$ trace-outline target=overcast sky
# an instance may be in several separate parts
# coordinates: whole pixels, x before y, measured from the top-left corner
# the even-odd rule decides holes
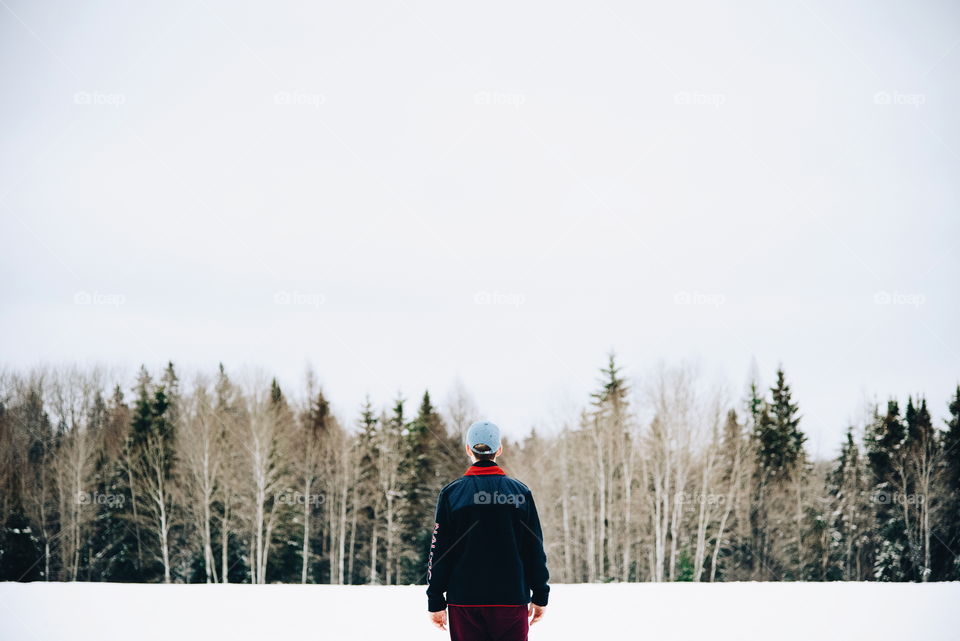
[[[414,401],[426,386],[442,401],[458,376],[488,416],[512,433],[549,423],[558,408],[584,403],[609,350],[616,349],[629,375],[644,378],[657,362],[697,362],[705,380],[724,380],[732,400],[741,396],[753,360],[767,386],[781,362],[794,388],[814,455],[833,456],[847,423],[860,420],[865,401],[925,393],[938,423],[960,374],[960,198],[960,8],[951,2],[530,2],[526,3],[374,2],[46,2],[2,0],[0,8],[0,220],[2,224],[0,335],[3,364],[20,368],[42,363],[105,363],[132,374],[141,361],[157,369],[169,358],[186,370],[259,366],[294,390],[311,362],[341,417],[352,419],[365,393],[384,404],[401,391]]]

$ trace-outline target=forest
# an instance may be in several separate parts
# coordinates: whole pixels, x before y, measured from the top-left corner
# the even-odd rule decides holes
[[[379,405],[369,399],[347,417],[336,413],[311,372],[295,394],[267,376],[235,377],[222,366],[183,382],[172,362],[158,372],[141,368],[135,381],[116,381],[100,368],[50,367],[0,373],[0,580],[228,583],[423,584],[437,492],[467,468],[462,436],[471,422],[485,416],[461,384],[441,403],[425,391],[412,402],[400,396]],[[890,398],[866,412],[861,425],[849,425],[834,460],[813,460],[806,451],[802,409],[781,368],[766,387],[755,381],[736,399],[704,384],[691,366],[658,366],[637,381],[625,377],[613,354],[599,371],[594,392],[568,418],[543,426],[507,426],[502,468],[531,487],[540,513],[553,583],[676,581],[939,581],[960,579],[960,386],[945,408],[929,408],[924,397]]]

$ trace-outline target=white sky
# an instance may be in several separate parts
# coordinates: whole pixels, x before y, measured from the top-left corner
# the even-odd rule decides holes
[[[7,366],[70,362],[159,367],[169,358],[186,369],[261,366],[295,392],[310,361],[341,416],[352,420],[365,393],[386,404],[399,390],[414,401],[427,385],[441,401],[458,375],[488,416],[513,433],[550,420],[557,408],[585,402],[608,350],[615,347],[630,375],[643,376],[659,361],[697,360],[706,379],[724,379],[733,398],[740,394],[753,358],[766,384],[782,362],[794,387],[814,455],[833,455],[847,422],[860,419],[865,400],[925,393],[938,420],[960,375],[958,212],[960,9],[950,2],[585,3],[311,2],[2,2],[0,6],[0,230],[0,356]]]

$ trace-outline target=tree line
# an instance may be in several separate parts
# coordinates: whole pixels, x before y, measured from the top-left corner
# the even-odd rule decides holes
[[[311,373],[296,400],[274,380],[235,381],[223,367],[184,386],[172,363],[158,373],[141,368],[134,384],[126,389],[98,369],[50,368],[0,374],[0,580],[377,584],[423,584],[437,492],[466,468],[462,434],[482,414],[461,384],[440,407],[426,391],[414,405],[400,396],[382,407],[367,399],[348,423],[337,416]],[[781,368],[769,389],[752,382],[744,398],[734,401],[704,385],[689,367],[659,367],[640,385],[627,380],[611,354],[594,391],[576,415],[505,444],[502,467],[531,487],[538,502],[552,578],[557,582],[785,580],[931,581],[960,579],[960,385],[941,420],[934,420],[922,396],[872,408],[861,425],[849,427],[836,460],[814,460],[806,453],[801,411]]]

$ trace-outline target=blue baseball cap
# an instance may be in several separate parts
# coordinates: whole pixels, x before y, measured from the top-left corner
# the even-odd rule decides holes
[[[492,422],[486,421],[479,421],[472,424],[468,429],[466,439],[467,444],[475,454],[494,453],[501,447],[501,435],[500,428]],[[478,444],[485,444],[491,449],[487,452],[479,451],[475,449]]]

